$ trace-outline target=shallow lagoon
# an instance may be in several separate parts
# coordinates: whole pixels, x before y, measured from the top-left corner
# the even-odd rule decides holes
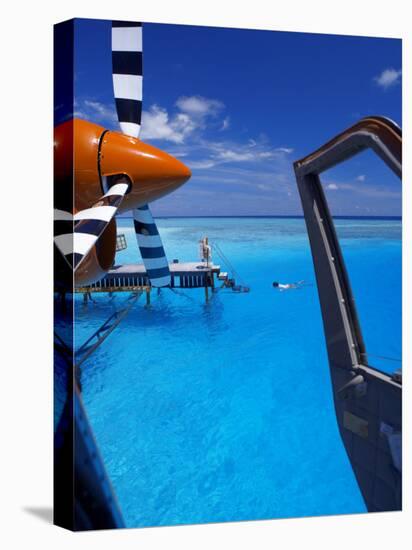
[[[198,258],[198,239],[207,234],[211,242],[218,242],[252,292],[239,295],[226,290],[215,294],[209,304],[204,304],[204,289],[152,292],[152,306],[146,309],[142,297],[125,320],[85,364],[82,376],[83,394],[90,420],[120,503],[128,527],[363,512],[365,508],[338,433],[333,408],[321,318],[308,240],[303,219],[247,218],[158,219],[168,258],[190,261]],[[396,220],[347,220],[335,221],[356,300],[368,353],[400,359],[401,349],[401,222]],[[118,294],[112,300],[100,295],[85,308],[80,300],[76,301],[76,341],[79,346],[126,298]],[[131,220],[120,219],[118,231],[127,235],[128,249],[118,254],[117,263],[140,262]],[[272,288],[272,281],[290,282],[303,279],[309,284],[303,289],[281,293]],[[400,364],[370,356],[370,364],[391,372]]]

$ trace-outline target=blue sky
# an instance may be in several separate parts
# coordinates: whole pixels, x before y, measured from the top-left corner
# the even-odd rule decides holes
[[[146,23],[143,27],[144,71],[144,108],[141,138],[178,157],[192,169],[192,178],[187,184],[169,196],[154,203],[153,212],[158,215],[298,215],[302,213],[292,166],[293,161],[305,155],[362,117],[371,114],[386,115],[401,125],[401,40],[388,39],[154,24]],[[118,129],[114,105],[111,76],[110,22],[77,19],[75,41],[75,110],[77,115],[112,129]],[[371,153],[365,153],[323,175],[323,180],[333,213],[341,215],[401,215],[401,185],[397,178]]]

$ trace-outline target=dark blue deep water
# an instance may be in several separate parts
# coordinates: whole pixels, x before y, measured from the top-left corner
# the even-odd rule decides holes
[[[124,321],[84,365],[82,380],[86,408],[128,527],[353,513],[366,511],[337,430],[331,393],[323,332],[311,256],[303,219],[196,218],[192,219],[160,219],[158,223],[169,259],[198,260],[198,239],[207,234],[212,243],[218,242],[252,292],[246,295],[220,291],[205,305],[203,289],[152,293],[152,306],[147,310],[142,297]],[[396,220],[336,220],[371,364],[391,372],[401,365],[375,356],[401,359],[401,222]],[[119,295],[111,299],[103,295],[85,307],[80,299],[76,301],[76,342],[79,346],[127,297]],[[119,231],[127,234],[128,248],[117,256],[117,263],[140,262],[130,219],[119,221]],[[303,279],[309,284],[302,289],[280,293],[272,288],[272,281],[290,282]]]

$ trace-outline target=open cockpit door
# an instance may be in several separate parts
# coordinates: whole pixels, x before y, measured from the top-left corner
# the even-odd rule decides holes
[[[382,117],[371,116],[363,119],[306,157],[294,163],[294,167],[309,237],[316,276],[334,396],[335,410],[341,436],[365,502],[369,511],[399,510],[402,506],[402,473],[401,450],[402,428],[402,374],[389,375],[369,365],[353,295],[339,242],[320,179],[320,174],[366,149],[372,149],[400,178],[402,171],[402,130],[390,120]]]

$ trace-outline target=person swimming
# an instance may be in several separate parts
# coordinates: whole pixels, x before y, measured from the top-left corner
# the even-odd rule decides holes
[[[273,282],[272,285],[274,288],[278,288],[281,291],[295,289],[299,288],[303,285],[305,281],[304,280],[293,283],[287,283]]]

